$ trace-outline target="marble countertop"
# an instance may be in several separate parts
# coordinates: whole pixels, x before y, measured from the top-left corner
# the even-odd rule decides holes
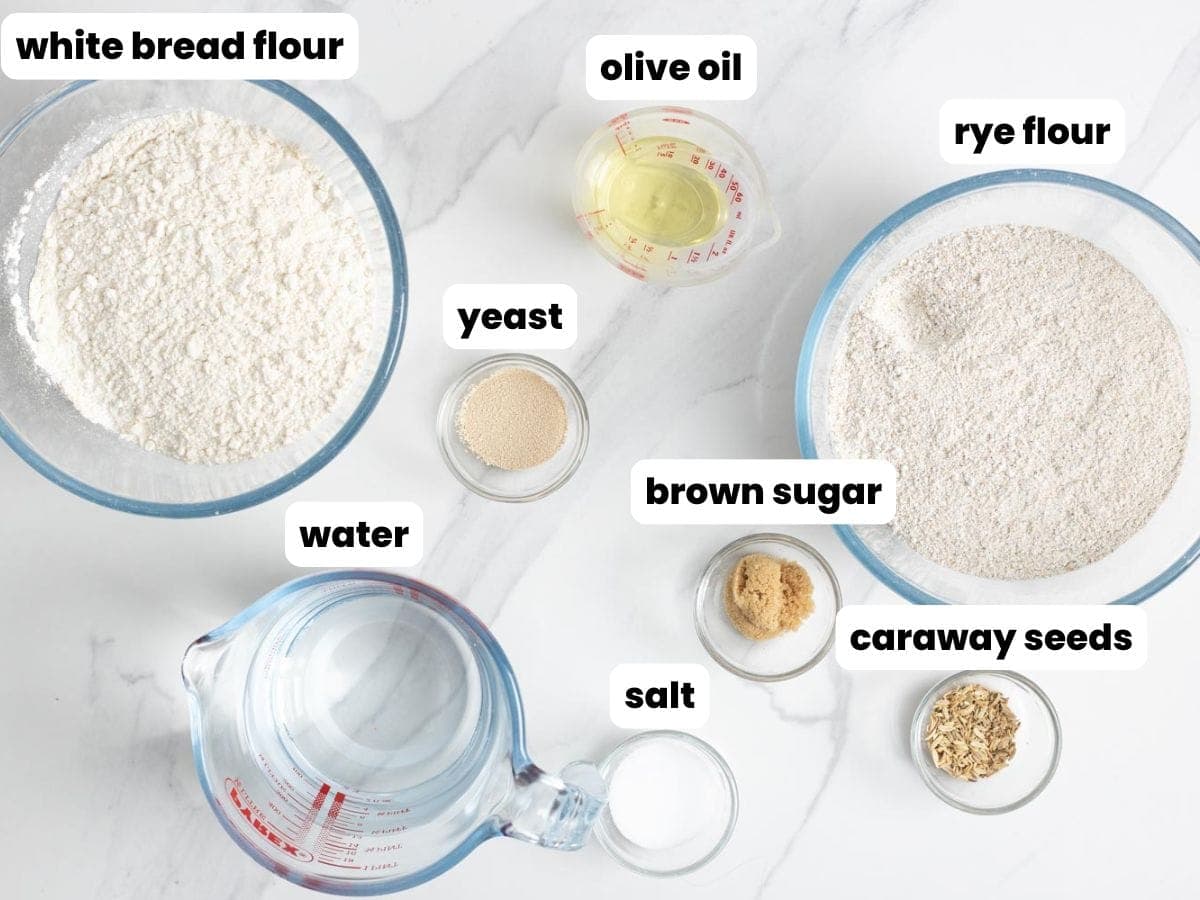
[[[907,755],[906,732],[915,702],[936,674],[845,673],[830,659],[796,681],[773,686],[745,683],[712,665],[691,629],[691,591],[705,560],[744,528],[639,528],[630,520],[626,493],[630,464],[646,456],[795,456],[792,398],[796,359],[812,304],[837,264],[870,227],[913,196],[969,173],[941,162],[935,134],[938,108],[950,96],[1118,97],[1128,111],[1130,147],[1120,164],[1088,170],[1142,193],[1200,231],[1200,7],[1189,1],[970,4],[931,0],[625,4],[522,0],[506,3],[368,2],[310,4],[356,14],[364,37],[360,73],[350,82],[301,85],[348,127],[380,170],[400,214],[411,265],[411,315],[398,367],[377,412],[340,457],[305,485],[265,505],[216,520],[158,521],[95,507],[46,482],[8,451],[0,452],[0,753],[7,813],[0,821],[5,897],[278,898],[313,896],[264,872],[230,842],[206,806],[193,771],[178,663],[187,644],[297,572],[282,558],[282,511],[294,499],[413,499],[426,511],[426,557],[413,573],[463,600],[496,630],[522,680],[533,757],[550,770],[578,757],[599,757],[626,736],[607,721],[608,672],[617,662],[703,662],[713,670],[713,714],[700,734],[725,754],[740,781],[743,814],[731,844],[714,863],[681,880],[653,881],[625,871],[594,846],[570,855],[494,840],[418,896],[653,898],[913,897],[949,891],[984,898],[1178,898],[1196,892],[1200,776],[1190,757],[1200,738],[1200,710],[1192,694],[1200,569],[1190,572],[1148,603],[1153,641],[1148,665],[1136,673],[1039,675],[1062,716],[1065,744],[1060,770],[1046,793],[1018,813],[991,818],[958,814],[928,793]],[[583,45],[593,33],[746,32],[760,47],[759,91],[750,101],[706,106],[745,134],[763,160],[785,228],[781,243],[713,285],[672,291],[635,284],[589,249],[572,223],[568,187],[578,145],[622,105],[592,101],[583,88]],[[440,296],[451,282],[569,282],[581,296],[581,337],[572,349],[544,354],[575,377],[590,406],[593,441],[579,474],[560,492],[533,505],[496,505],[466,492],[441,463],[433,420],[443,388],[480,354],[447,349],[440,334]],[[898,603],[823,528],[790,529],[829,556],[850,603]],[[48,84],[0,82],[0,120],[9,120]]]

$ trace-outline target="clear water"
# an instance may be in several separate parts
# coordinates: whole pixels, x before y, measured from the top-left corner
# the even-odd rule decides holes
[[[368,794],[410,795],[427,783],[441,778],[463,761],[483,723],[483,694],[479,666],[465,638],[429,607],[388,592],[371,592],[341,601],[317,613],[286,643],[270,666],[269,683],[273,723],[286,752],[308,776],[349,791]]]

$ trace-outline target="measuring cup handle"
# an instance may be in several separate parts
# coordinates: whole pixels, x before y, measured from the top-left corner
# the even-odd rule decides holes
[[[514,789],[498,813],[501,834],[526,842],[555,849],[576,850],[583,846],[594,822],[606,802],[606,790],[599,772],[591,763],[573,763],[564,770],[562,778],[551,775],[532,764],[514,773]]]

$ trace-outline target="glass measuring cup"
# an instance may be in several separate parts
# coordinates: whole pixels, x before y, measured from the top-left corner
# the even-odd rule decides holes
[[[780,237],[780,223],[768,196],[765,175],[753,152],[736,132],[710,115],[682,107],[651,107],[628,112],[612,119],[586,142],[576,162],[573,204],[577,222],[602,255],[627,274],[644,281],[681,286],[709,281],[722,275],[751,252],[770,246]],[[672,226],[669,233],[648,224],[669,215]]]
[[[591,764],[572,763],[570,783],[540,770],[525,750],[523,711],[514,673],[494,637],[475,617],[444,594],[420,582],[381,572],[339,571],[306,576],[272,591],[236,618],[190,645],[182,665],[188,691],[195,763],[209,803],[226,831],[251,857],[280,876],[307,887],[339,894],[375,894],[411,888],[448,870],[484,840],[501,835],[551,848],[579,849],[604,804],[604,782]]]

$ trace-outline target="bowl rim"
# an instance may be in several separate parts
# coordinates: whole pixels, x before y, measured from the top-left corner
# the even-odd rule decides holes
[[[124,512],[168,518],[189,518],[219,515],[251,507],[289,491],[328,464],[359,431],[379,401],[395,367],[405,328],[408,303],[407,261],[397,216],[381,178],[353,137],[327,110],[290,84],[277,80],[246,80],[250,84],[274,94],[307,115],[330,136],[352,162],[373,199],[386,239],[392,270],[392,305],[385,344],[373,378],[350,416],[327,442],[297,467],[262,486],[232,496],[198,502],[170,503],[137,499],[96,488],[54,466],[25,442],[0,413],[0,437],[16,454],[47,479],[86,500]],[[70,96],[98,82],[91,79],[71,82],[41,97],[21,113],[0,138],[0,157],[39,114]]]
[[[1054,704],[1043,690],[1029,678],[1014,671],[990,670],[964,670],[947,675],[928,690],[917,704],[910,729],[910,747],[911,755],[923,781],[932,793],[949,805],[961,811],[977,815],[997,815],[1014,811],[1026,805],[1042,793],[1053,779],[1060,763],[1062,747],[1062,733],[1061,722]],[[973,806],[948,795],[936,781],[933,773],[936,768],[924,754],[924,723],[934,702],[956,681],[973,679],[981,676],[1005,680],[1019,685],[1031,693],[1045,711],[1050,722],[1053,745],[1049,766],[1033,788],[1016,800],[1002,806],[991,808]]]
[[[578,470],[586,453],[590,438],[590,420],[586,402],[577,385],[561,368],[540,357],[520,352],[506,352],[483,358],[466,369],[447,387],[439,404],[435,426],[440,454],[446,466],[459,482],[478,495],[489,500],[508,503],[526,503],[541,499],[555,492],[569,481]],[[458,440],[455,428],[457,409],[453,407],[455,398],[462,388],[474,381],[488,369],[500,369],[506,367],[527,368],[549,380],[563,396],[564,405],[575,408],[578,415],[578,435],[575,448],[565,467],[554,479],[537,489],[518,494],[506,494],[493,491],[475,479],[459,465],[451,448],[451,443]]]
[[[745,680],[766,684],[783,682],[801,676],[814,668],[828,655],[834,644],[837,617],[844,604],[843,594],[837,575],[822,553],[806,542],[783,532],[757,532],[748,534],[727,543],[708,560],[696,584],[693,608],[693,623],[698,639],[711,658],[725,670]],[[729,558],[755,543],[764,543],[782,545],[815,561],[832,585],[834,607],[828,634],[824,642],[809,659],[800,665],[784,671],[764,674],[741,667],[718,649],[705,624],[705,608],[709,593],[707,589],[719,566]]]
[[[1200,263],[1200,241],[1180,222],[1164,210],[1135,192],[1105,180],[1069,171],[1037,168],[1021,168],[988,172],[947,183],[912,200],[880,222],[854,247],[825,286],[809,319],[798,363],[794,400],[797,434],[802,458],[818,459],[808,405],[817,344],[830,310],[845,282],[863,259],[884,239],[905,222],[950,199],[979,190],[1012,184],[1044,183],[1062,185],[1101,194],[1141,213],[1160,226]],[[848,525],[834,525],[834,529],[842,542],[857,560],[879,581],[909,602],[920,605],[958,605],[927,591],[891,570]],[[1178,559],[1144,585],[1107,603],[1118,605],[1130,605],[1142,603],[1175,580],[1200,556],[1199,537]]]

